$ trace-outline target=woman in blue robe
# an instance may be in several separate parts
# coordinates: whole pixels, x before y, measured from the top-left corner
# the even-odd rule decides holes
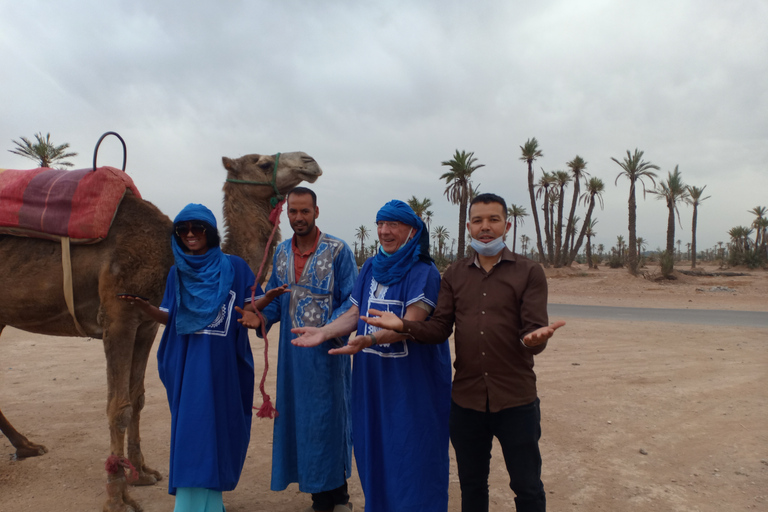
[[[172,418],[169,475],[169,493],[176,495],[175,512],[224,512],[222,492],[233,490],[237,484],[243,467],[250,438],[254,384],[254,366],[247,328],[239,323],[235,309],[250,302],[254,275],[246,262],[237,256],[224,254],[220,249],[215,217],[204,205],[189,204],[175,217],[172,244],[175,262],[168,275],[164,297],[159,309],[138,297],[127,297],[160,323],[166,324],[157,353],[159,377],[166,388]]]

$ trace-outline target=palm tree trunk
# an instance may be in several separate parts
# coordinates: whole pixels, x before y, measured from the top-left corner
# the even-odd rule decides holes
[[[459,238],[458,243],[457,258],[461,260],[464,256],[465,244],[465,236],[467,212],[467,201],[468,191],[465,189],[462,194],[460,202],[459,223]]]
[[[548,266],[544,256],[544,253],[540,226],[537,212],[534,188],[534,179],[532,167],[532,160],[528,160],[528,185],[530,200],[531,202],[532,214],[534,221],[537,240],[537,244],[539,253],[539,262],[545,265],[545,267]]]
[[[554,211],[554,203],[550,201],[549,204],[550,229],[547,237],[548,253],[549,260],[551,264],[554,264],[554,257],[555,253],[554,248],[555,218]]]
[[[593,268],[592,258],[591,247],[591,237],[587,237],[586,256],[587,261],[589,270]],[[586,226],[586,222],[585,220],[585,224]]]
[[[695,204],[693,205],[692,226],[692,230],[691,253],[691,268],[696,268],[696,242],[697,220],[697,205]]]
[[[636,249],[636,209],[635,186],[635,182],[631,180],[630,189],[630,193],[628,203],[628,228],[629,232],[628,251],[627,264],[628,262],[629,272],[633,275],[637,275],[638,259]]]
[[[564,186],[560,186],[560,194],[558,202],[558,221],[556,225],[555,255],[555,267],[562,267],[561,255],[563,252],[567,252],[567,247],[562,247],[562,233],[563,227],[562,222],[563,218]]]
[[[571,208],[570,209],[566,230],[566,235],[564,245],[567,248],[573,245],[571,230],[574,223],[575,213],[577,203],[580,190],[580,186],[578,176],[574,180],[574,188]],[[569,251],[564,251],[562,257],[562,263],[564,266],[570,264],[572,260]]]
[[[667,231],[666,250],[668,254],[674,256],[675,252],[674,247],[675,223],[675,215],[674,204],[668,201],[667,204],[669,210]]]
[[[590,198],[590,202],[587,213],[578,237],[574,248],[571,252],[566,265],[570,265],[574,260],[580,248],[584,238],[588,224],[591,222],[591,217],[595,204],[595,194],[591,194]],[[587,240],[588,245],[590,240]]]
[[[513,244],[512,251],[514,254],[516,247],[516,241],[517,235],[516,237],[517,227],[517,222],[515,219],[513,226]]]

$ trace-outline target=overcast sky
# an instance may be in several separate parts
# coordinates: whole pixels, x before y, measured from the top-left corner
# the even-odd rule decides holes
[[[156,0],[20,1],[0,0],[0,168],[30,169],[32,162],[8,152],[14,140],[50,131],[54,144],[70,143],[76,168],[91,167],[94,146],[102,132],[118,131],[128,144],[128,171],[144,196],[173,218],[187,202],[204,202],[221,218],[222,157],[304,150],[318,161],[325,174],[311,187],[319,194],[320,228],[353,243],[356,228],[364,223],[373,232],[376,210],[389,199],[431,198],[434,226],[443,225],[456,237],[459,209],[445,200],[442,163],[457,150],[472,151],[483,167],[473,175],[480,191],[495,192],[530,211],[526,164],[519,159],[526,139],[537,137],[544,156],[535,163],[536,180],[543,170],[567,170],[565,163],[578,155],[587,161],[587,172],[605,181],[604,211],[597,210],[596,242],[611,248],[620,234],[627,238],[627,179],[614,180],[621,170],[611,159],[639,147],[664,177],[678,165],[685,183],[705,188],[710,198],[699,207],[699,250],[727,240],[730,227],[752,223],[751,208],[768,205],[768,6],[767,0],[517,1],[378,1],[324,0],[160,2]],[[667,208],[653,196],[644,197],[639,189],[637,234],[649,241],[648,250],[665,245]],[[122,159],[119,142],[103,143],[98,164],[120,167]],[[681,205],[682,226],[674,238],[690,243],[691,207]],[[531,216],[517,232],[535,238]]]

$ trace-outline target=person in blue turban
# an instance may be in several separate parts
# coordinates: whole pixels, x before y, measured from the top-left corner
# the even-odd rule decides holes
[[[451,355],[447,340],[437,344],[424,344],[405,335],[371,326],[360,319],[360,314],[372,308],[391,312],[402,318],[420,320],[428,318],[436,306],[441,276],[429,254],[429,234],[423,222],[405,202],[394,200],[385,204],[378,212],[376,218],[379,252],[363,264],[351,296],[353,307],[332,323],[319,328],[297,328],[292,332],[303,335],[292,342],[299,346],[316,346],[323,342],[357,330],[357,336],[350,339],[346,346],[328,351],[333,354],[354,354],[351,396],[353,444],[358,471],[365,497],[365,512],[394,512],[413,511],[446,512],[448,503],[449,445],[448,425],[451,385]]]
[[[164,298],[159,308],[136,296],[122,297],[144,310],[157,321],[166,325],[157,354],[159,376],[165,387],[171,412],[171,440],[169,474],[169,493],[176,495],[175,512],[224,512],[222,492],[233,490],[237,484],[243,467],[250,438],[254,387],[254,364],[246,326],[238,322],[237,310],[250,303],[255,276],[244,259],[221,252],[216,218],[206,206],[189,203],[175,218],[171,242],[175,263],[168,274]],[[256,296],[264,296],[259,287]]]

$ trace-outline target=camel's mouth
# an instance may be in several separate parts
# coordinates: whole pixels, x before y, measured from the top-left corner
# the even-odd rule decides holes
[[[320,169],[314,170],[305,169],[298,172],[298,173],[303,180],[313,184],[322,174],[322,172]]]

